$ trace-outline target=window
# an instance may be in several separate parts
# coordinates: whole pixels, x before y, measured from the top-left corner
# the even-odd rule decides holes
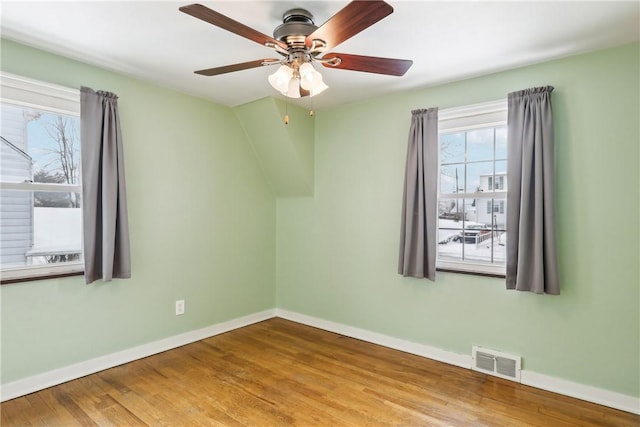
[[[505,201],[503,200],[498,200],[500,201],[496,201],[492,204],[493,203],[487,203],[487,208],[486,212],[487,214],[496,213],[505,213],[504,205]]]
[[[495,179],[495,190],[500,190],[504,189],[504,176],[502,175],[500,176],[496,176]],[[494,188],[493,183],[494,181],[493,176],[489,176],[488,179],[488,190],[493,190]]]
[[[505,271],[506,251],[506,210],[507,188],[506,184],[507,156],[506,134],[507,105],[506,100],[495,102],[442,110],[439,115],[439,145],[438,242],[437,269],[503,275]]]
[[[82,232],[79,121],[79,91],[2,73],[1,125],[0,216],[0,264],[3,282],[83,272],[82,255]]]

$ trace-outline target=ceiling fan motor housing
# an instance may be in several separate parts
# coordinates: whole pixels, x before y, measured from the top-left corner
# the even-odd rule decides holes
[[[274,31],[273,35],[275,39],[286,43],[291,47],[300,48],[304,47],[306,36],[313,33],[318,28],[314,23],[312,14],[306,10],[301,8],[297,8],[286,11],[283,16],[283,24],[279,25]]]

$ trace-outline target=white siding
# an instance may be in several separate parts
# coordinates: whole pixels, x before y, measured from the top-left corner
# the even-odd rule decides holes
[[[30,192],[5,190],[0,193],[0,262],[3,266],[14,265],[26,265],[27,261],[26,252],[31,248],[33,241],[33,196]],[[30,157],[21,150],[26,150],[26,121],[23,115],[22,109],[11,106],[2,105],[2,121],[0,147],[0,178],[4,181],[20,182],[32,179],[32,162]]]
[[[21,150],[26,151],[27,133],[27,123],[24,116],[24,108],[6,104],[2,104],[0,116],[1,120],[0,124],[1,136],[13,144]]]
[[[505,206],[501,213],[499,209],[498,212],[492,211],[490,207],[487,206],[491,204],[491,199],[478,199],[476,203],[477,221],[484,224],[491,225],[493,220],[495,220],[497,226],[501,228],[506,226],[506,200],[504,199]],[[501,197],[505,196],[507,189],[507,185],[506,172],[496,172],[495,177],[488,175],[480,175],[480,190],[486,193],[493,193]],[[494,204],[499,205],[501,199],[494,199]],[[499,189],[496,189],[496,181],[500,182]],[[491,177],[491,185],[489,185],[489,180]]]

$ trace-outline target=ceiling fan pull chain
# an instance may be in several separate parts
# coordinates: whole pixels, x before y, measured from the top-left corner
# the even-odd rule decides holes
[[[287,125],[289,124],[288,108],[288,104],[285,100],[285,109],[284,124]]]

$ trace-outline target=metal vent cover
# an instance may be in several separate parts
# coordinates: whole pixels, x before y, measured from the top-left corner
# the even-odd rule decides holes
[[[478,371],[503,378],[515,381],[520,382],[521,366],[521,357],[477,346],[472,346],[472,369]]]
[[[476,352],[476,367],[486,370],[490,371],[494,371],[495,360],[493,355],[481,352]]]
[[[517,374],[516,371],[516,361],[513,359],[501,357],[497,356],[495,359],[496,363],[495,371],[499,373],[510,377],[515,378]]]

